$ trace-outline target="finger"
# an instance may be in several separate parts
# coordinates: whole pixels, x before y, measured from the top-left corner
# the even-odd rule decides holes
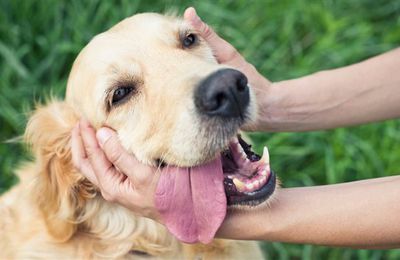
[[[115,183],[120,181],[124,178],[123,174],[117,171],[112,163],[108,159],[103,151],[100,147],[97,141],[95,131],[86,120],[81,120],[80,125],[80,133],[82,137],[84,147],[88,158],[93,169],[94,174],[98,181],[101,188],[120,184],[119,183]]]
[[[95,175],[88,159],[87,158],[85,151],[80,134],[79,125],[79,124],[80,123],[76,124],[72,131],[71,141],[71,145],[72,161],[74,166],[91,182],[98,186],[98,181]]]
[[[105,154],[108,159],[113,164],[132,180],[135,185],[135,180],[140,179],[142,173],[144,172],[148,173],[150,168],[150,167],[142,164],[137,160],[135,156],[127,152],[122,146],[115,131],[114,131],[109,128],[103,127],[97,131],[96,135],[99,142]]]
[[[202,21],[200,17],[198,16],[196,10],[192,7],[190,7],[185,10],[184,15],[184,19],[188,21],[193,27],[195,29],[199,32],[201,36],[207,40],[211,40],[214,38],[220,38],[215,33],[212,28]]]
[[[193,7],[190,7],[185,10],[184,15],[184,19],[190,23],[196,31],[198,31],[201,37],[205,39],[213,51],[216,58],[219,63],[231,63],[231,62],[235,63],[237,59],[239,57],[241,57],[233,46],[217,35],[211,27],[207,24],[203,22],[197,14]],[[233,64],[231,65],[237,65]]]

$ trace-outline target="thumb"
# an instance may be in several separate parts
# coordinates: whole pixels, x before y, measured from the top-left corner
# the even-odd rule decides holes
[[[131,180],[136,187],[145,184],[154,180],[154,172],[157,172],[153,167],[143,164],[137,160],[135,156],[124,149],[121,144],[116,132],[109,128],[103,127],[98,130],[96,134],[99,144],[109,161],[118,169]]]
[[[109,161],[116,167],[121,170],[124,174],[129,176],[133,169],[137,168],[140,164],[134,156],[126,151],[122,146],[116,133],[116,132],[109,128],[103,127],[98,130],[96,134],[97,139],[100,146],[104,152]]]

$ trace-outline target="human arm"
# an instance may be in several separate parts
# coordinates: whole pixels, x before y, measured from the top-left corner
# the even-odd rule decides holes
[[[400,247],[400,176],[387,177],[333,185],[280,189],[268,206],[261,209],[250,211],[242,211],[232,210],[227,216],[217,235],[222,238],[276,241],[285,242],[361,248],[393,248]]]
[[[356,64],[341,68],[320,72],[296,79],[278,82],[272,84],[266,88],[266,93],[262,96],[263,102],[260,106],[261,111],[260,126],[261,130],[276,131],[300,131],[324,129],[361,124],[400,117],[400,48],[399,48]]]
[[[256,126],[248,130],[269,131],[301,131],[325,129],[359,124],[395,118],[400,117],[400,48],[359,63],[342,68],[319,72],[300,78],[273,83],[263,76],[250,64],[243,58],[235,48],[217,35],[206,23],[202,22],[193,8],[188,8],[185,12],[185,17],[207,42],[213,50],[218,62],[226,64],[238,69],[245,73],[255,92],[259,110],[259,116]]]

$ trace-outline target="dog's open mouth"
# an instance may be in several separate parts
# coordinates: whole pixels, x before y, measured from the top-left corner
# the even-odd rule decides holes
[[[228,148],[221,153],[221,158],[224,177],[224,186],[228,205],[246,205],[255,206],[267,200],[275,190],[276,182],[276,176],[270,169],[268,148],[264,147],[263,155],[259,156],[251,150],[251,145],[247,144],[239,135],[231,141]]]
[[[200,165],[189,167],[180,167],[168,165],[163,168],[160,177],[155,196],[155,204],[167,227],[179,240],[189,243],[201,242],[208,243],[214,238],[216,232],[224,220],[228,206],[242,205],[249,206],[255,206],[268,199],[275,189],[276,178],[270,169],[268,152],[265,147],[262,158],[251,151],[251,147],[239,135],[230,142],[229,146],[212,160]]]

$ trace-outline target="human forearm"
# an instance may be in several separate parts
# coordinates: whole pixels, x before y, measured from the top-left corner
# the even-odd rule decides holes
[[[400,223],[399,219],[400,213],[400,177],[396,176],[334,185],[284,189],[280,190],[276,196],[275,201],[271,205],[260,210],[243,213],[233,211],[228,216],[220,230],[218,236],[226,238],[277,241],[296,243],[303,243],[336,246],[367,248],[388,248],[400,246]]]
[[[259,96],[263,99],[260,106],[260,119],[259,130],[276,131],[300,131],[324,129],[366,123],[400,117],[400,48],[357,64],[337,69],[317,73],[296,79],[274,83],[266,88],[267,94]]]

